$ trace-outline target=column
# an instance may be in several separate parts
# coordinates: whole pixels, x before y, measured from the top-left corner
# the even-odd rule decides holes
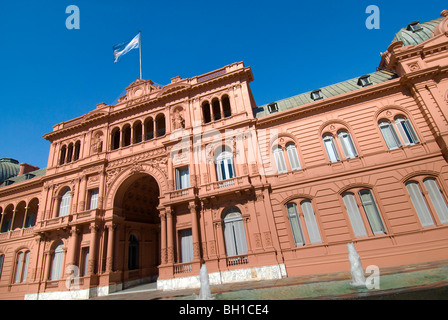
[[[200,260],[200,243],[198,227],[198,219],[196,209],[196,205],[194,202],[190,202],[189,207],[190,212],[191,216],[192,231],[193,243],[193,259],[196,260]]]
[[[89,252],[88,271],[88,275],[94,275],[95,273],[96,255],[97,235],[98,228],[94,222],[90,226],[91,235],[90,240]]]
[[[87,182],[88,179],[87,176],[83,176],[81,179],[79,186],[79,191],[78,196],[79,200],[77,210],[77,212],[81,212],[85,210],[86,206],[85,205],[86,194]]]
[[[159,218],[160,216],[161,226],[161,264],[163,265],[167,263],[167,235],[166,214],[165,210],[161,208],[160,211]]]
[[[71,229],[70,234],[71,232],[71,238],[69,250],[70,255],[69,255],[67,263],[67,266],[72,265],[78,266],[77,259],[78,245],[79,231],[77,226],[73,226]]]
[[[115,232],[114,232],[116,227],[114,224],[110,224],[105,226],[108,228],[108,238],[107,247],[106,268],[106,272],[111,273],[109,272],[113,272],[114,251],[114,242]]]
[[[170,265],[174,263],[174,248],[173,244],[174,240],[173,227],[173,216],[172,218],[173,213],[172,210],[170,207],[166,208],[167,226],[167,261]]]
[[[27,205],[25,208],[25,213],[23,218],[22,229],[26,228],[25,227],[27,217],[28,213],[29,206]],[[36,218],[37,216],[37,211],[36,213]]]

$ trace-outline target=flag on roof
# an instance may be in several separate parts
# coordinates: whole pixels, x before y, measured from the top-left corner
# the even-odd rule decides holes
[[[114,63],[117,63],[122,55],[124,55],[133,49],[136,49],[140,47],[140,33],[139,33],[130,41],[118,44],[114,46],[113,45],[113,49],[114,59],[115,57]]]

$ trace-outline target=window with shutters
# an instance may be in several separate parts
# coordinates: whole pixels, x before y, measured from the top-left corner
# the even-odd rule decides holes
[[[62,274],[62,270],[64,261],[64,245],[62,241],[60,241],[56,244],[51,260],[51,265],[50,280],[59,280]]]
[[[336,162],[340,161],[340,157],[336,146],[335,141],[332,135],[331,134],[327,134],[323,136],[323,140],[326,151],[330,162]]]
[[[190,187],[190,183],[189,168],[188,166],[184,166],[186,167],[176,168],[175,172],[176,176],[176,189],[178,190],[185,189]]]
[[[226,147],[222,147],[222,148],[219,152],[217,149],[217,154],[215,158],[216,170],[217,177],[218,181],[220,181],[234,178],[236,176],[235,171],[233,159],[233,153],[232,153],[230,148]]]
[[[179,252],[180,259],[179,263],[187,263],[192,261],[193,259],[193,246],[192,229],[191,228],[189,229],[180,230],[179,233],[179,242],[180,254]]]
[[[223,229],[225,241],[226,253],[228,257],[233,256],[243,255],[247,254],[248,249],[247,245],[245,227],[244,221],[241,214],[240,210],[236,207],[232,207],[224,211],[223,217],[224,227]]]
[[[90,207],[86,208],[90,210],[97,209],[98,205],[98,203],[99,189],[97,188],[95,189],[89,190],[88,195],[88,202],[89,206]]]
[[[26,282],[27,275],[29,263],[30,253],[30,251],[26,250],[22,250],[18,252],[17,253],[15,267],[14,283],[21,283]]]
[[[405,185],[415,211],[420,222],[423,227],[433,226],[437,224],[448,224],[448,208],[445,195],[434,177],[416,177],[406,183]]]
[[[340,130],[338,133],[338,139],[343,151],[343,153],[346,159],[356,158],[358,155],[354,144],[351,136],[349,132],[345,130]]]
[[[286,208],[287,216],[289,221],[292,237],[296,246],[302,246],[307,244],[320,243],[322,242],[322,240],[318,224],[314,210],[311,201],[307,199],[303,200],[298,199],[298,200],[291,201],[286,204]]]
[[[295,143],[290,137],[286,136],[287,137],[281,137],[273,144],[272,153],[273,158],[272,160],[275,164],[275,168],[277,169],[277,173],[280,174],[292,171],[296,171],[302,169],[298,151]]]
[[[62,195],[60,199],[58,215],[60,217],[69,215],[70,211],[71,195],[71,190],[68,188],[66,188]]]
[[[378,116],[378,125],[383,138],[389,150],[397,149],[403,146],[411,146],[419,143],[420,141],[417,134],[411,121],[408,117],[404,115],[402,110],[393,107],[393,106],[381,112]]]
[[[276,165],[277,171],[279,174],[287,172],[286,164],[284,156],[283,150],[281,147],[277,146],[274,150],[273,152]]]
[[[360,237],[377,235],[386,233],[386,229],[372,191],[369,189],[353,189],[348,192],[345,192],[342,197],[349,220],[355,237]]]
[[[419,143],[419,140],[409,119],[407,119],[402,116],[399,116],[395,118],[395,124],[400,134],[402,140],[406,146],[411,145],[413,145]]]

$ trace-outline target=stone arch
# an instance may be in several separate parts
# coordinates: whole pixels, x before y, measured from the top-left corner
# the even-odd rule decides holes
[[[338,131],[343,130],[347,130],[350,132],[352,131],[348,123],[342,120],[337,119],[334,119],[326,121],[320,126],[319,131],[320,136],[322,136],[328,133],[329,134],[333,134],[331,135],[336,136]]]
[[[133,179],[128,179],[132,177],[136,179],[140,176],[147,174],[156,180],[159,190],[159,196],[163,197],[164,193],[168,190],[168,184],[166,175],[162,171],[162,170],[151,165],[146,164],[136,164],[133,166],[121,171],[114,180],[108,189],[106,197],[107,201],[107,207],[112,208],[114,205],[114,200],[120,188],[125,185],[130,184]]]

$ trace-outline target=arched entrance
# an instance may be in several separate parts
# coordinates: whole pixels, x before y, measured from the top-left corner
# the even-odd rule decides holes
[[[118,189],[114,199],[114,214],[121,217],[123,220],[121,231],[119,234],[119,247],[118,252],[121,268],[123,272],[123,282],[125,287],[142,282],[146,282],[155,281],[158,276],[158,267],[160,264],[160,219],[158,210],[160,190],[157,182],[151,175],[143,173],[139,173],[133,175],[124,181]]]

